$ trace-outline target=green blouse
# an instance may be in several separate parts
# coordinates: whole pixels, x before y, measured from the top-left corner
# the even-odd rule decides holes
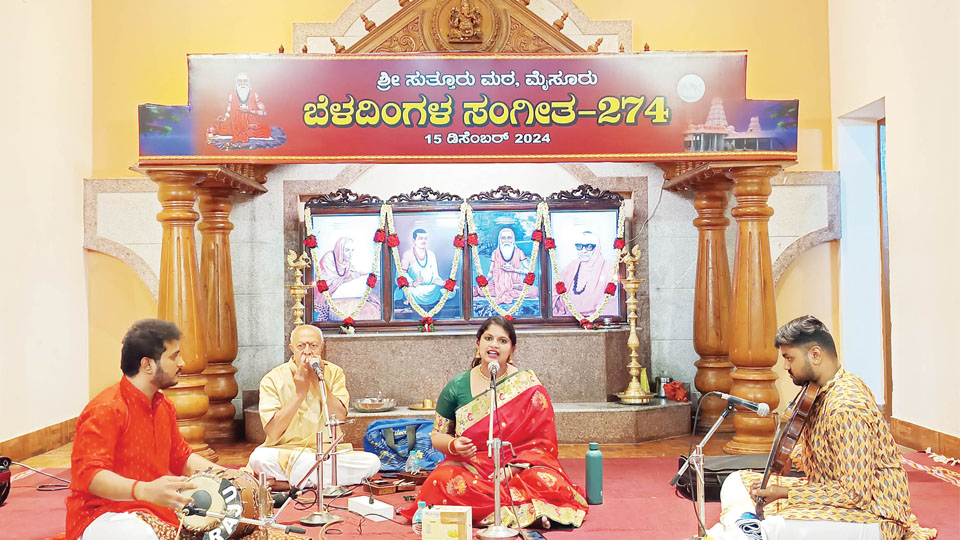
[[[455,420],[456,414],[456,410],[472,401],[476,397],[472,395],[470,375],[472,370],[468,370],[455,376],[445,387],[438,398],[435,411],[437,415],[449,420]],[[501,385],[517,373],[514,373],[497,381],[497,386]]]

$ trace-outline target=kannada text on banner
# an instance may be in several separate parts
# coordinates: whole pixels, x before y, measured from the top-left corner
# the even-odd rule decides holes
[[[189,60],[189,107],[142,105],[140,109],[141,163],[305,162],[552,161],[664,161],[700,159],[794,159],[797,145],[797,101],[766,101],[745,99],[746,53],[644,53],[611,55],[295,55],[190,55]]]

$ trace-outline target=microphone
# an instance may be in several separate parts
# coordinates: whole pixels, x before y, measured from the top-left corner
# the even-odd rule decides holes
[[[495,379],[496,375],[497,375],[500,368],[499,367],[499,363],[495,361],[493,362],[492,362],[488,365],[488,369],[491,375],[491,379]]]
[[[312,358],[309,364],[310,366],[321,380],[323,379],[323,371],[322,366],[318,358]]]
[[[730,406],[741,406],[754,412],[761,417],[767,417],[770,413],[770,408],[768,404],[764,403],[757,403],[721,392],[717,392],[720,398],[726,400]]]
[[[190,496],[193,500],[187,505],[195,510],[206,511],[210,509],[210,504],[214,502],[209,493],[201,489],[196,490]]]

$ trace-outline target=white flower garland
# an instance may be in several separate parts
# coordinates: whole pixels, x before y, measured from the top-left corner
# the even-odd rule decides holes
[[[568,297],[567,291],[565,289],[560,296],[569,312],[581,323],[585,321],[591,323],[600,316],[611,299],[614,295],[605,293],[603,299],[591,315],[585,316],[578,311]],[[623,239],[625,220],[626,201],[623,201],[618,211],[617,239]],[[620,265],[625,248],[616,248],[615,264],[613,266],[613,272],[609,282],[614,284],[618,274]],[[560,275],[560,271],[556,261],[555,253],[556,249],[554,245],[553,249],[549,247],[548,252],[554,276],[558,279]],[[544,228],[547,238],[553,238],[551,220],[548,212],[544,221]]]
[[[429,311],[424,310],[413,298],[404,291],[404,295],[411,308],[424,319],[433,317],[442,309],[454,292],[444,288],[441,300]],[[397,269],[398,279],[402,277],[409,282],[409,277],[402,268],[398,247],[392,245],[390,249]],[[384,204],[381,211],[385,209],[387,230],[388,235],[396,235],[392,209],[389,205]],[[462,249],[455,249],[454,256],[448,280],[456,281],[457,273],[462,255]],[[465,202],[461,204],[458,226],[457,230],[462,234],[464,226],[465,217],[470,205]]]
[[[369,283],[370,275],[377,276],[377,271],[380,263],[381,249],[379,242],[374,241],[374,256],[371,266],[371,270],[368,274],[368,280],[365,292],[356,306],[349,314],[344,312],[339,309],[330,294],[325,288],[321,293],[326,300],[329,307],[335,314],[345,321],[354,317],[366,303],[376,283],[372,287]],[[318,255],[318,247],[309,248],[316,268],[317,278],[316,283],[325,282],[323,278]],[[305,210],[304,220],[308,237],[315,236],[312,230],[312,226],[309,210]],[[383,229],[385,220],[385,212],[381,207],[378,229]]]
[[[523,303],[532,284],[525,279],[521,294],[509,310],[504,310],[491,296],[488,283],[479,287],[484,296],[496,312],[502,316],[507,316],[512,317]],[[544,215],[548,213],[548,208],[545,202],[538,203],[535,231],[539,231],[544,221]],[[479,259],[478,245],[471,245],[473,258],[474,266],[477,277],[483,276],[482,268]],[[536,264],[539,252],[539,248],[542,242],[534,238],[534,244],[531,252],[531,256],[529,266],[531,273]],[[468,232],[476,235],[476,231],[472,208],[468,206],[467,215]]]

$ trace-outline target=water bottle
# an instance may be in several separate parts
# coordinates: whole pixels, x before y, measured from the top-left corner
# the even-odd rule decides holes
[[[412,527],[414,532],[419,535],[422,531],[422,513],[426,506],[425,501],[418,501],[417,505],[417,509],[412,519]]]
[[[599,449],[599,443],[595,442],[591,442],[585,456],[586,480],[586,498],[589,505],[602,504],[603,478],[603,471],[602,454]]]

